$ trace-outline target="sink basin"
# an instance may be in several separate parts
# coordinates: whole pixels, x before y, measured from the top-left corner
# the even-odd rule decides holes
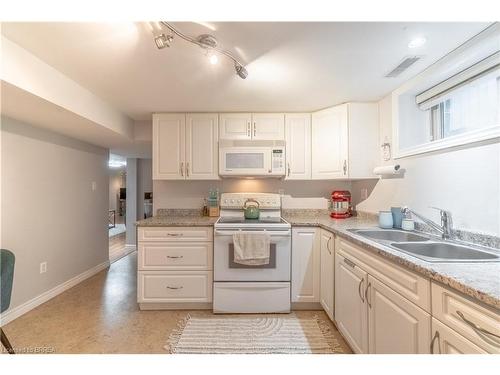
[[[496,262],[500,261],[500,256],[489,252],[476,249],[465,246],[455,244],[438,242],[427,242],[423,243],[392,243],[391,246],[404,252],[424,260],[432,262]]]
[[[382,230],[370,229],[362,229],[360,230],[352,230],[352,232],[367,238],[378,240],[390,241],[397,242],[408,242],[427,241],[429,238],[422,235],[404,231],[386,229],[388,230],[380,229]]]

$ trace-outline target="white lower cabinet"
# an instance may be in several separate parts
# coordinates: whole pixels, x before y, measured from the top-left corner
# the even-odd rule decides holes
[[[429,353],[430,341],[431,318],[430,314],[398,292],[396,287],[408,275],[400,275],[401,280],[382,282],[370,273],[380,275],[378,271],[370,267],[370,263],[366,263],[358,259],[360,249],[342,239],[336,241],[335,254],[335,320],[340,331],[356,353],[371,353],[386,354],[409,353]],[[419,295],[428,296],[428,291],[420,290]],[[399,268],[395,265],[391,266],[389,262],[385,266]]]
[[[209,227],[138,227],[138,263],[137,300],[141,309],[179,309],[186,308],[195,309],[200,308],[205,309],[211,307],[213,282],[213,229]]]
[[[414,354],[429,354],[430,330],[431,315],[426,312],[381,282],[369,275],[368,276],[368,283],[365,296],[368,307],[368,325],[369,353]]]
[[[334,320],[334,270],[335,266],[334,261],[334,234],[321,228],[320,250],[321,254],[320,255],[320,302],[324,310],[330,319]]]
[[[439,321],[435,318],[432,318],[432,338],[430,346],[431,354],[485,354],[488,353],[455,331]]]
[[[337,253],[335,257],[335,318],[338,328],[355,353],[368,353],[368,331],[367,324],[368,322],[366,301],[363,293],[366,287],[367,273],[350,261]]]
[[[291,298],[291,302],[319,303],[320,299],[320,232],[319,228],[309,227],[299,228],[292,228],[292,272],[291,285],[292,291]]]

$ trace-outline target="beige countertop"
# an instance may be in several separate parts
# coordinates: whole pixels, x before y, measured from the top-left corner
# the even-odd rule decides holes
[[[331,219],[325,211],[305,210],[297,210],[296,212],[288,211],[283,213],[283,217],[293,226],[315,226],[323,228],[358,245],[371,252],[377,254],[418,273],[472,297],[490,306],[500,309],[500,262],[492,263],[433,263],[424,261],[390,247],[349,232],[348,229],[372,228],[377,226],[376,218],[365,216],[354,217],[347,219]],[[136,222],[137,226],[212,226],[218,218],[195,215],[161,215]]]

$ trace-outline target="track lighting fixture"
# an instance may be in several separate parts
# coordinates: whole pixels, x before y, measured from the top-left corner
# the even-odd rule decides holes
[[[210,63],[214,65],[218,63],[218,54],[224,55],[234,62],[235,70],[236,74],[241,78],[245,80],[248,75],[248,72],[242,63],[229,52],[221,49],[217,47],[218,43],[216,38],[209,34],[203,34],[195,38],[193,38],[182,33],[170,24],[161,20],[160,26],[165,27],[174,34],[187,41],[207,50],[208,51],[207,55]],[[166,35],[163,33],[153,38],[158,49],[162,49],[166,47],[170,47],[170,45],[173,40],[173,35]]]
[[[170,35],[166,35],[162,33],[154,38],[155,43],[158,49],[162,49],[166,47],[170,47],[170,44],[173,40],[173,36]]]

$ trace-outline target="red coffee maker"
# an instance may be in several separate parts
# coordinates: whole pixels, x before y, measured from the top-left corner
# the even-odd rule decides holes
[[[340,190],[338,191],[333,191],[331,195],[331,204],[332,210],[330,215],[332,218],[339,219],[348,218],[352,216],[351,200],[351,196],[350,191]]]

